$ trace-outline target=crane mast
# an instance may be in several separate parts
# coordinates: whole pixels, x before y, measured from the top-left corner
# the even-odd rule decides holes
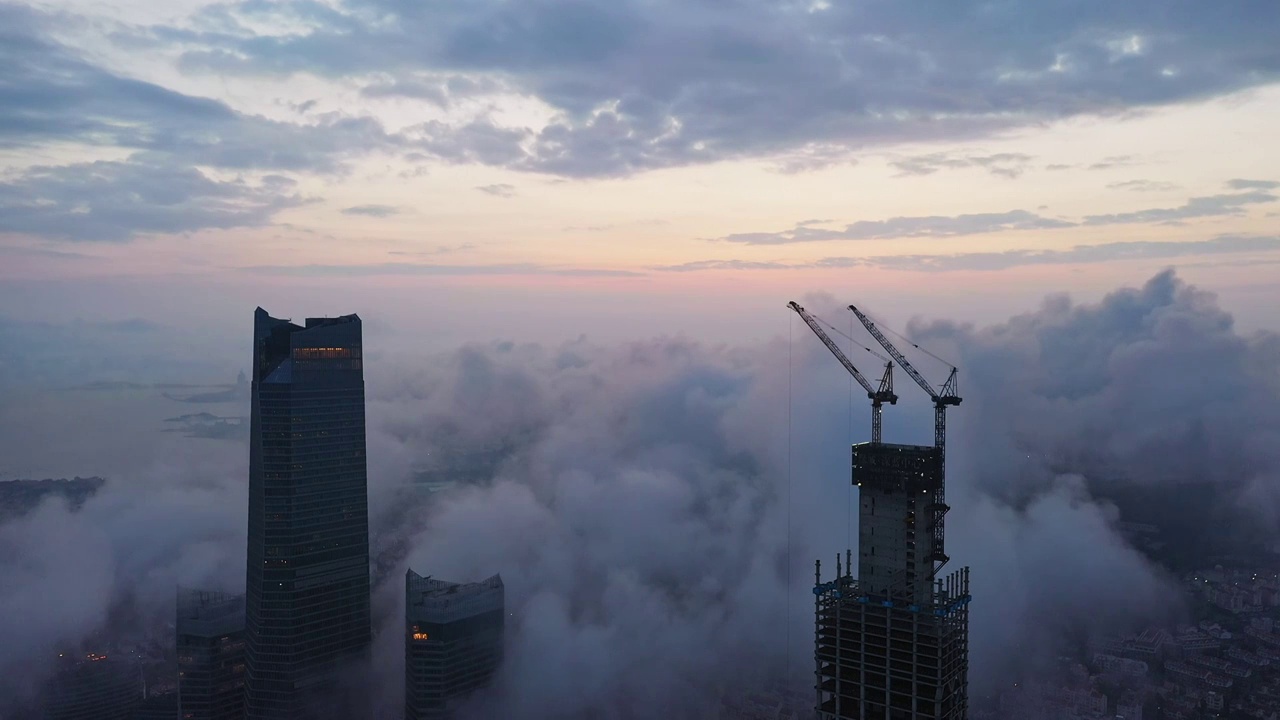
[[[898,397],[894,394],[892,385],[892,362],[886,362],[885,370],[878,387],[874,387],[837,345],[823,330],[815,318],[802,307],[792,300],[787,306],[796,312],[866,392],[868,397],[872,402],[872,443],[882,443],[882,413],[883,403],[896,404]]]
[[[949,508],[945,502],[945,455],[946,433],[946,409],[950,406],[958,406],[962,400],[958,395],[957,368],[951,367],[949,375],[940,391],[935,390],[888,338],[884,335],[868,317],[851,304],[848,308],[855,314],[866,329],[900,366],[932,399],[934,406],[935,446],[939,452],[938,484],[931,501],[933,553],[932,558],[934,565],[932,569],[934,576],[949,559],[944,550],[944,517]]]

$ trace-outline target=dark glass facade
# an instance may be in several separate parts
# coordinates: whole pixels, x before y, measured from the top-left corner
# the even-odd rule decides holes
[[[50,690],[44,706],[43,717],[47,720],[129,720],[142,699],[142,680],[139,666],[132,661],[90,653],[83,658],[64,661],[61,669],[50,685]]]
[[[186,589],[179,589],[177,606],[176,635],[179,677],[178,716],[184,720],[238,720],[244,717],[245,639],[245,599],[243,595],[227,596],[217,592]]]
[[[366,671],[371,633],[365,418],[361,321],[356,315],[307,319],[304,326],[274,318],[260,308],[255,311],[252,392],[246,604],[246,678],[245,717],[255,719],[362,718],[368,711],[350,703],[359,693],[343,692],[343,686]]]
[[[488,684],[502,661],[504,626],[504,589],[501,578],[496,575],[479,583],[461,584],[420,576],[410,570],[406,573],[405,720],[441,720],[453,717],[458,706],[477,690]]]
[[[179,712],[179,701],[177,692],[171,692],[163,694],[152,695],[143,700],[134,711],[130,720],[172,720],[176,717],[180,717]]]

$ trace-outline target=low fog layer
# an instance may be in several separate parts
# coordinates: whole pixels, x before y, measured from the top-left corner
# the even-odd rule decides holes
[[[765,675],[810,687],[813,560],[822,557],[825,573],[856,532],[846,446],[868,436],[867,407],[825,349],[797,319],[788,338],[753,347],[713,346],[671,337],[603,347],[584,340],[561,347],[478,343],[432,359],[388,358],[367,367],[371,512],[375,549],[388,566],[375,595],[378,696],[386,708],[401,703],[403,569],[463,582],[503,573],[509,612],[507,661],[493,690],[476,700],[475,714],[523,718],[701,716],[705,702]],[[1280,439],[1280,337],[1239,335],[1211,297],[1165,273],[1085,307],[1054,296],[1036,311],[987,328],[939,321],[913,323],[907,334],[960,366],[964,405],[950,412],[948,548],[955,564],[973,567],[971,679],[975,695],[998,688],[1015,669],[1034,668],[1088,634],[1178,615],[1167,577],[1122,539],[1117,508],[1098,497],[1098,483],[1176,488],[1199,481],[1221,487],[1218,516],[1274,524]],[[99,626],[124,600],[167,620],[175,584],[242,588],[248,446],[239,441],[189,440],[110,460],[109,484],[77,514],[54,502],[0,528],[0,623],[0,677],[35,678],[52,642],[78,640]],[[472,482],[418,502],[406,488],[415,470],[463,462],[480,469]],[[931,411],[916,397],[886,411],[886,441],[928,441]],[[848,322],[835,299],[818,297],[805,300],[821,316]],[[23,420],[21,410],[0,402],[0,439]],[[83,415],[118,428],[129,420],[97,411],[87,395]],[[84,438],[48,436],[49,453]],[[944,369],[922,358],[920,368],[941,381]],[[875,298],[843,298],[872,311]],[[899,394],[918,394],[900,374]]]

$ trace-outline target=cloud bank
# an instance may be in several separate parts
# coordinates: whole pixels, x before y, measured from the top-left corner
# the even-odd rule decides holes
[[[848,378],[802,326],[792,339],[736,348],[667,337],[602,347],[583,340],[556,347],[495,342],[469,345],[435,359],[371,362],[368,373],[372,513],[379,570],[377,658],[383,684],[372,691],[389,709],[399,705],[403,568],[461,581],[503,573],[510,613],[508,660],[494,687],[475,701],[473,717],[555,718],[704,717],[720,691],[737,692],[767,676],[807,689],[811,665],[812,561],[841,552],[852,534],[847,442],[867,436],[865,412],[849,420]],[[1080,636],[1177,614],[1165,573],[1127,544],[1115,526],[1121,512],[1105,498],[1106,481],[1176,496],[1188,484],[1212,483],[1218,506],[1204,509],[1218,521],[1257,525],[1274,534],[1280,459],[1280,337],[1241,335],[1210,296],[1163,272],[1138,289],[1122,289],[1089,306],[1052,296],[1041,308],[987,328],[917,320],[907,334],[960,365],[965,404],[951,413],[949,552],[973,570],[972,680],[975,695],[1068,649]],[[0,530],[0,571],[23,580],[0,587],[0,617],[25,619],[0,654],[0,670],[29,667],[47,641],[90,631],[124,593],[152,599],[148,607],[165,615],[174,582],[237,584],[242,576],[245,447],[231,444],[203,459],[176,454],[148,461],[112,494],[93,501],[76,517],[53,505]],[[478,478],[417,507],[403,489],[416,467],[468,462]],[[909,396],[886,417],[886,439],[907,442],[930,437],[928,405]],[[840,302],[814,296],[804,303],[827,318],[837,315]],[[76,607],[46,601],[72,596]]]

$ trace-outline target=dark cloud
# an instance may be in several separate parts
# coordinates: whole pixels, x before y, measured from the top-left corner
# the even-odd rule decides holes
[[[1250,0],[1242,6],[1183,4],[1172,10],[1155,0],[1126,4],[1011,1],[997,6],[968,4],[834,3],[822,10],[807,2],[747,0],[733,4],[581,0],[412,5],[396,0],[350,0],[333,8],[315,3],[264,6],[254,1],[208,11],[187,29],[153,28],[153,37],[185,47],[184,67],[220,73],[310,73],[356,79],[384,77],[370,92],[426,95],[438,102],[437,90],[413,85],[411,79],[432,75],[501,78],[512,92],[536,97],[558,111],[550,126],[535,130],[489,130],[433,125],[424,128],[442,157],[573,176],[621,175],[652,168],[785,153],[816,143],[846,156],[849,149],[896,142],[985,136],[997,130],[1089,113],[1107,113],[1208,97],[1273,81],[1280,72],[1280,53],[1272,43],[1280,12],[1269,0]],[[257,36],[237,17],[279,20],[293,14],[305,33]],[[497,141],[504,149],[471,150]]]
[[[516,189],[513,185],[507,184],[490,184],[492,185],[479,186],[475,188],[484,193],[498,197],[505,198],[510,198],[516,196]]]
[[[1198,241],[1129,241],[1076,246],[1066,250],[1018,250],[948,254],[851,257],[829,257],[813,262],[796,263],[732,260],[708,260],[649,268],[659,272],[691,272],[707,270],[804,270],[820,268],[869,267],[887,269],[935,272],[965,270],[991,271],[1031,265],[1060,264],[1085,264],[1137,259],[1157,260],[1187,257],[1280,251],[1280,237],[1224,236]]]
[[[359,277],[393,275],[430,275],[453,276],[491,275],[544,275],[574,277],[639,277],[642,273],[620,270],[584,268],[566,268],[525,263],[474,265],[448,265],[389,262],[377,264],[355,265],[329,265],[253,266],[243,267],[238,270],[257,274],[308,277]]]
[[[390,217],[402,213],[401,209],[394,206],[374,204],[369,204],[344,208],[341,212],[346,215],[365,216],[380,218]]]
[[[1180,189],[1180,186],[1169,182],[1139,179],[1133,180],[1111,183],[1106,186],[1110,189],[1125,190],[1139,192],[1165,192]]]
[[[944,169],[980,168],[995,175],[1010,178],[1016,178],[1028,169],[1034,157],[1020,153],[999,153],[988,155],[963,155],[955,153],[940,152],[924,155],[901,158],[890,161],[890,165],[898,169],[903,176],[916,176],[929,175]]]
[[[103,161],[55,167],[33,167],[0,185],[0,230],[71,241],[124,241],[143,233],[175,233],[263,225],[278,211],[305,203],[290,178],[270,174],[255,184],[240,180],[221,181],[210,178],[195,168],[173,166],[145,158],[118,162]]]

